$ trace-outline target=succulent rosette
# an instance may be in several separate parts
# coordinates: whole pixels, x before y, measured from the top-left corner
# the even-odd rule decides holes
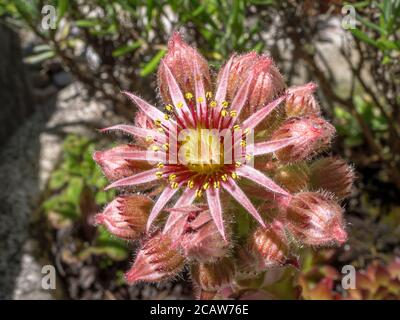
[[[353,170],[339,158],[315,158],[328,147],[335,133],[334,127],[321,117],[319,105],[314,95],[316,85],[312,83],[303,86],[286,89],[283,78],[270,57],[253,53],[231,56],[215,77],[205,60],[198,51],[184,42],[179,33],[175,33],[169,42],[167,54],[161,61],[158,71],[159,92],[163,102],[163,110],[150,104],[135,94],[123,92],[139,107],[134,125],[121,124],[107,128],[102,131],[121,131],[133,137],[133,143],[94,153],[94,159],[112,182],[107,188],[118,188],[126,193],[106,207],[96,220],[116,236],[131,240],[140,239],[142,244],[131,269],[126,275],[128,282],[146,281],[155,282],[175,277],[186,265],[190,266],[193,282],[199,288],[201,297],[224,297],[226,292],[235,292],[238,277],[255,276],[275,266],[295,265],[297,245],[323,246],[346,242],[346,236],[342,207],[337,203],[349,195],[353,178]],[[129,195],[129,191],[154,188],[154,202],[146,196]]]

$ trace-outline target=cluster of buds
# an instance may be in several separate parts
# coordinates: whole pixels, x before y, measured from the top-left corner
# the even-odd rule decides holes
[[[337,203],[349,196],[354,177],[353,170],[340,158],[317,158],[320,153],[328,148],[335,132],[334,127],[321,117],[319,105],[314,95],[316,88],[314,83],[286,89],[284,81],[271,57],[254,53],[231,56],[214,80],[205,60],[197,50],[185,43],[179,34],[175,33],[170,40],[167,54],[161,61],[158,72],[160,95],[165,105],[164,112],[131,93],[125,93],[139,108],[134,125],[117,125],[103,130],[108,131],[118,130],[136,137],[132,144],[94,153],[94,158],[112,183],[106,188],[127,188],[139,191],[139,187],[153,188],[151,194],[155,201],[143,196],[124,195],[111,202],[102,213],[96,216],[96,222],[103,225],[117,237],[142,242],[135,261],[125,277],[130,284],[140,281],[155,282],[173,278],[183,269],[185,264],[189,265],[193,282],[201,298],[230,297],[235,296],[235,290],[253,292],[253,288],[243,288],[243,278],[258,279],[272,268],[298,267],[297,247],[306,245],[318,247],[344,243],[347,237],[342,207]],[[234,151],[230,162],[218,152],[222,150]],[[189,130],[192,134],[181,141],[176,137]],[[208,153],[199,155],[195,150],[200,144]],[[239,136],[239,140],[221,137],[222,133]],[[174,151],[183,157],[173,161]]]

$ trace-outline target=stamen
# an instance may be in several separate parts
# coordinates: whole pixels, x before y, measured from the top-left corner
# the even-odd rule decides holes
[[[237,168],[241,166],[243,164],[239,161],[237,161],[236,160],[235,165]]]
[[[161,126],[161,120],[158,119],[154,121],[155,126]]]
[[[177,189],[178,187],[178,183],[177,182],[173,182],[172,181],[171,186],[173,189]]]
[[[156,152],[159,151],[159,147],[157,146],[152,146],[152,150]]]
[[[202,195],[202,191],[203,190],[199,189],[197,190],[196,191],[196,197],[200,198]]]
[[[188,91],[185,95],[186,99],[191,100],[193,98],[193,94],[189,92]]]
[[[238,177],[236,172],[232,172],[231,175],[231,176],[233,179],[237,179],[237,177]]]
[[[227,174],[223,174],[221,177],[221,178],[223,181],[227,181],[228,177],[228,175]]]
[[[224,100],[224,102],[223,100],[221,104],[223,108],[227,108],[229,104],[228,102]]]
[[[223,109],[222,111],[221,109],[221,116],[223,117],[227,116],[228,112],[227,111]]]
[[[165,114],[164,117],[165,120],[169,120],[170,118],[168,114]]]
[[[203,189],[206,190],[209,188],[209,182],[207,182],[203,184]]]
[[[212,97],[212,92],[208,91],[207,93],[206,91],[206,98],[208,98],[208,99]]]
[[[178,102],[176,105],[178,109],[179,107],[179,109],[183,107],[183,102]]]
[[[250,161],[253,157],[251,154],[246,154],[245,159],[246,157],[246,160]]]
[[[218,181],[214,181],[214,188],[216,189],[220,188],[220,182]]]
[[[230,112],[230,116],[233,117],[237,116],[237,111],[235,110],[231,110]]]
[[[174,109],[173,108],[171,104],[169,104],[165,106],[165,109],[170,112]]]
[[[158,168],[163,168],[164,166],[165,165],[161,162],[160,161],[157,165]]]
[[[145,142],[153,142],[154,140],[154,139],[151,135],[147,135],[149,136],[146,136],[145,140],[147,141]]]
[[[168,151],[169,147],[169,145],[170,144],[167,143],[163,144],[163,149],[166,151]]]
[[[204,101],[203,97],[198,97],[197,100],[200,104],[201,103]]]
[[[160,127],[161,128],[157,128],[157,130],[161,133],[165,132],[164,131],[164,129]]]
[[[157,171],[155,174],[157,178],[162,178],[163,172],[161,171]]]
[[[246,145],[246,141],[245,140],[241,140],[240,145],[240,146],[245,147]]]
[[[194,181],[193,180],[189,180],[187,183],[188,186],[191,190],[194,186]]]
[[[213,108],[217,106],[217,102],[214,100],[210,102],[210,107],[212,107]]]
[[[170,182],[171,181],[174,181],[176,178],[176,174],[170,174],[168,178]]]
[[[240,125],[236,124],[237,125],[233,126],[234,131],[235,130],[239,130],[240,129]]]

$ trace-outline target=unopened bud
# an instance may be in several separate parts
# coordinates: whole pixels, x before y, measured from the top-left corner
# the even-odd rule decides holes
[[[335,128],[325,120],[321,118],[313,116],[301,118],[291,118],[284,122],[282,126],[274,132],[271,140],[274,140],[290,138],[294,138],[293,143],[284,148],[278,150],[275,154],[280,161],[285,162],[296,162],[304,160],[325,149],[331,141],[335,132]]]
[[[234,276],[235,272],[235,268],[233,263],[230,258],[222,258],[215,262],[209,263],[204,263],[194,264],[191,269],[191,275],[194,282],[203,290],[209,292],[214,292],[230,284]]]
[[[286,113],[288,117],[299,117],[311,115],[316,115],[317,117],[320,113],[320,108],[318,102],[313,94],[317,86],[313,83],[308,83],[308,84],[301,86],[289,88],[285,106]]]
[[[175,277],[183,268],[185,260],[168,236],[160,233],[157,233],[150,238],[138,252],[134,263],[130,270],[125,275],[127,282],[130,284],[141,281],[150,282],[156,282]]]
[[[230,241],[224,241],[213,220],[208,210],[204,210],[192,216],[192,218],[188,220],[181,245],[185,256],[192,259],[195,259],[200,262],[210,262],[225,256],[230,248]]]
[[[332,193],[340,200],[347,198],[351,194],[352,186],[354,179],[354,172],[351,166],[348,165],[343,159],[332,157],[325,157],[327,158],[322,158],[314,162],[311,166],[311,177],[310,175],[311,186],[316,190],[322,189]]]
[[[288,228],[293,235],[305,244],[317,246],[328,245],[334,242],[342,244],[347,240],[347,234],[344,229],[343,216],[343,210],[331,197],[325,194],[314,192],[304,192],[294,195],[289,203],[286,213],[286,217],[288,222]]]
[[[145,228],[151,207],[153,206],[153,201],[147,197],[142,195],[131,195],[129,196],[119,196],[106,206],[105,210],[95,216],[95,223],[104,225],[110,233],[122,239],[131,240],[138,238],[141,233],[145,231]]]
[[[135,174],[143,170],[146,170],[152,168],[148,161],[127,160],[121,157],[114,156],[119,153],[137,151],[142,150],[136,146],[130,145],[120,145],[118,146],[105,151],[97,151],[93,154],[93,158],[101,168],[103,172],[108,179],[112,181],[127,177]]]
[[[309,182],[309,177],[310,171],[308,167],[305,163],[300,163],[296,164],[293,164],[281,166],[277,171],[274,177],[274,181],[278,183],[287,190],[292,193],[301,191],[306,190]]]
[[[168,51],[166,55],[163,59],[163,61],[171,71],[180,88],[183,93],[195,93],[195,63],[198,63],[200,75],[203,77],[203,81],[206,91],[210,90],[211,80],[207,61],[199,54],[197,50],[190,46],[184,41],[179,33],[175,31],[168,44]],[[160,64],[158,71],[158,80],[161,96],[166,104],[171,104],[172,100],[169,91],[165,67],[164,64]]]
[[[288,242],[283,225],[279,221],[274,221],[266,228],[258,228],[251,236],[249,246],[251,251],[254,252],[258,261],[257,266],[253,266],[261,271],[271,267],[288,264],[287,263],[290,252]]]

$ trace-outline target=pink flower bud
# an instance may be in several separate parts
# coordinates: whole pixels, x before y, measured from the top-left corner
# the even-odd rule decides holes
[[[132,240],[138,238],[142,232],[144,232],[150,210],[153,205],[153,201],[147,197],[142,195],[131,195],[129,196],[120,196],[115,199],[109,204],[107,206],[103,212],[96,215],[95,218],[95,223],[104,225],[107,228],[109,232],[118,237],[128,240]]]
[[[285,106],[286,113],[288,117],[299,117],[311,115],[316,115],[317,117],[320,113],[320,108],[318,102],[313,94],[317,86],[313,83],[309,83],[303,86],[293,87],[289,88]]]
[[[183,268],[185,260],[184,258],[168,236],[160,233],[157,233],[151,236],[137,254],[136,259],[132,267],[125,275],[127,282],[130,284],[141,281],[150,282],[156,282],[175,277]]]
[[[166,55],[162,60],[171,71],[174,77],[183,93],[195,93],[195,63],[198,63],[200,74],[203,79],[204,84],[207,91],[211,88],[211,78],[207,61],[202,56],[197,50],[190,46],[184,41],[179,33],[175,32],[169,41],[168,46],[168,51]],[[158,72],[158,82],[161,96],[166,104],[171,104],[172,100],[169,91],[165,67],[163,63],[161,63]]]
[[[211,262],[219,258],[226,256],[230,248],[230,242],[224,241],[213,220],[209,213],[209,210],[204,210],[200,212],[194,212],[188,219],[181,244],[184,254],[187,258],[194,259],[200,262]],[[228,230],[225,231],[229,234]]]
[[[209,292],[214,292],[219,290],[224,287],[228,286],[231,282],[235,274],[235,267],[232,260],[229,258],[222,258],[215,262],[209,263],[204,263],[194,264],[191,269],[191,275],[194,282],[203,290]]]
[[[104,174],[108,179],[112,181],[116,180],[133,175],[143,170],[150,169],[151,165],[147,161],[127,160],[119,157],[115,157],[116,153],[127,152],[142,150],[139,147],[131,145],[120,145],[105,151],[97,151],[93,154],[93,158],[102,169]]]
[[[285,121],[279,129],[275,131],[271,139],[274,140],[292,138],[294,139],[293,143],[275,152],[275,154],[280,161],[288,163],[301,161],[306,159],[321,151],[329,145],[335,133],[335,128],[322,118],[311,116],[302,118],[291,118]]]
[[[254,267],[260,271],[263,271],[271,267],[287,264],[290,253],[288,242],[283,225],[278,221],[274,220],[267,228],[258,228],[251,236],[249,243],[250,250],[254,253],[258,262]]]
[[[255,52],[251,52],[237,57],[233,60],[228,84],[227,97],[231,102],[235,96],[235,95],[244,82],[248,79],[249,75],[252,74],[252,78],[248,95],[247,102],[241,113],[241,118],[245,119],[259,109],[263,107],[284,91],[285,86],[282,75],[280,73],[270,57],[262,55],[258,56]],[[224,70],[222,68],[219,78]]]
[[[276,172],[274,177],[274,181],[278,183],[287,190],[292,193],[306,190],[308,186],[309,181],[309,177],[310,171],[308,167],[305,163],[300,163],[296,164],[293,164],[281,166]]]
[[[344,229],[343,216],[343,211],[341,207],[327,195],[321,193],[311,192],[303,192],[294,195],[289,203],[286,213],[286,217],[288,221],[288,228],[293,235],[305,244],[317,246],[328,245],[334,242],[342,244],[347,240],[347,234]]]
[[[311,174],[310,178],[313,189],[317,190],[322,189],[332,193],[340,200],[347,198],[351,194],[352,186],[354,179],[354,172],[351,166],[348,165],[343,159],[332,157],[325,157],[327,158],[322,158],[314,162],[311,166]]]

